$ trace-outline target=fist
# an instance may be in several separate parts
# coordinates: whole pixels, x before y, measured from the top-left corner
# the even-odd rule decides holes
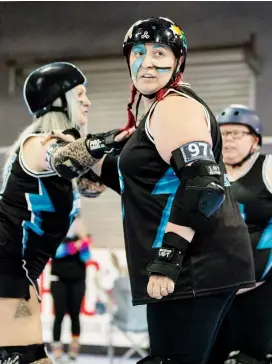
[[[173,280],[165,276],[159,275],[157,275],[153,274],[155,275],[150,275],[149,280],[147,287],[147,291],[149,296],[153,298],[160,299],[165,296],[167,296],[172,293],[174,292],[175,284]]]

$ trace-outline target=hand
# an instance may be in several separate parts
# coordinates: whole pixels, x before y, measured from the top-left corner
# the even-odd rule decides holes
[[[149,281],[147,287],[147,291],[149,296],[153,298],[160,299],[165,296],[167,296],[172,293],[174,292],[175,284],[173,280],[165,276],[152,274],[151,276],[150,274]]]
[[[128,139],[134,132],[136,130],[135,127],[133,127],[129,129],[124,131],[120,132],[121,133],[117,135],[114,139],[115,142],[119,142],[123,140]]]
[[[56,130],[49,133],[46,136],[45,135],[41,141],[41,144],[44,145],[50,140],[53,139],[57,139],[61,140],[65,142],[71,142],[75,141],[75,139],[72,135],[68,134],[63,134],[60,130]]]

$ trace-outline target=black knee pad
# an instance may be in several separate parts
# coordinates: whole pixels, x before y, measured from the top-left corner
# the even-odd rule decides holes
[[[29,364],[39,360],[47,357],[47,354],[45,348],[43,344],[33,344],[35,345],[21,346],[12,346],[0,347],[0,364]]]
[[[148,356],[135,363],[138,364],[178,364],[178,362],[174,361],[171,359],[164,359],[157,357]]]

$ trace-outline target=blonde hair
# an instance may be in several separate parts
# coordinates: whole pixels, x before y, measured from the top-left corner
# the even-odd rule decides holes
[[[24,141],[29,135],[37,133],[45,134],[50,132],[54,130],[64,130],[70,128],[78,128],[77,124],[78,110],[79,105],[76,97],[76,93],[75,88],[65,93],[66,98],[67,102],[67,108],[69,119],[65,113],[61,112],[51,111],[42,116],[38,118],[34,118],[32,123],[23,130],[15,141],[8,150],[5,163],[3,169],[3,173],[5,173],[6,168],[10,161],[14,153],[16,153],[19,148]],[[61,98],[59,98],[54,101],[53,106],[62,106]]]

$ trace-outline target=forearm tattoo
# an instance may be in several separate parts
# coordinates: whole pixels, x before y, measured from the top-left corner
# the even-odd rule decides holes
[[[48,149],[46,153],[46,165],[48,169],[52,169],[57,172],[58,175],[65,178],[70,179],[80,176],[88,171],[92,166],[98,162],[98,160],[90,155],[86,147],[85,142],[86,138],[80,138],[70,143],[62,143],[56,142],[51,145]]]
[[[78,178],[77,183],[78,190],[80,194],[86,197],[93,198],[98,197],[106,188],[106,186],[97,181],[93,181],[86,178],[83,177],[85,176],[82,176]]]

